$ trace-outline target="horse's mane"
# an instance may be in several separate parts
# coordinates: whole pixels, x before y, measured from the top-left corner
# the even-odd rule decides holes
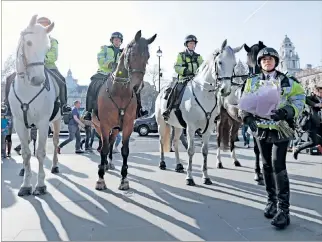
[[[217,48],[219,49],[215,49],[210,55],[208,55],[207,59],[203,61],[203,62],[199,67],[197,70],[196,75],[196,76],[200,76],[204,77],[209,74],[209,71],[211,71],[211,68],[213,64],[216,55],[218,55],[221,51],[221,49]],[[223,51],[224,51],[228,49],[232,51],[228,53],[234,54],[232,48],[228,45],[224,47]]]

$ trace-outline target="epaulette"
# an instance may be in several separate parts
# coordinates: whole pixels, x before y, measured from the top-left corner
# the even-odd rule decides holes
[[[302,83],[298,80],[298,79],[291,75],[286,75],[287,77],[300,84]]]

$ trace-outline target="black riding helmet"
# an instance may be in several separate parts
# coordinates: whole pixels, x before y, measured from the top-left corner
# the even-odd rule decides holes
[[[123,41],[123,35],[119,32],[115,32],[113,33],[112,34],[110,40],[111,44],[113,40],[113,38],[120,38],[122,43]]]
[[[184,47],[185,46],[187,46],[187,43],[192,41],[195,42],[196,45],[198,42],[197,38],[195,38],[197,37],[193,35],[189,35],[185,37]]]
[[[275,64],[275,69],[278,66],[280,57],[279,56],[278,52],[273,48],[269,47],[266,47],[259,51],[259,52],[257,56],[257,62],[258,66],[262,66],[260,64],[262,58],[264,58],[266,56],[270,56],[274,58],[276,63]]]

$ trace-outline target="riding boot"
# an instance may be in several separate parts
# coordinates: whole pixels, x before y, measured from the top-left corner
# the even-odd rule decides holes
[[[264,216],[267,218],[272,218],[276,215],[277,211],[277,205],[276,188],[275,181],[273,173],[273,171],[266,171],[268,170],[264,168],[263,171],[266,188],[267,193],[268,197],[268,201],[264,210]]]
[[[271,222],[272,225],[279,228],[284,228],[290,224],[289,208],[290,204],[289,203],[290,195],[289,180],[288,175],[286,170],[284,170],[276,174],[277,192],[278,190],[277,198],[278,196],[278,211],[276,215],[274,217]]]
[[[167,109],[162,115],[163,115],[165,121],[167,121],[168,120],[174,104],[176,99],[177,93],[177,86],[179,83],[178,84],[174,86],[172,91],[169,95],[170,97],[168,98],[170,98]]]
[[[7,156],[10,157],[11,155],[11,153],[12,141],[7,141]]]
[[[142,109],[141,100],[140,92],[136,92],[137,104],[137,117],[139,118],[144,116],[148,114],[148,111],[146,110],[143,111]]]

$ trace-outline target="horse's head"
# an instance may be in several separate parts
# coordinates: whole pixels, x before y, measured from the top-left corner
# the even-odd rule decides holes
[[[146,70],[146,66],[150,57],[149,50],[148,46],[156,39],[157,34],[153,35],[151,38],[147,39],[141,37],[141,31],[138,31],[135,36],[134,40],[131,41],[125,49],[122,55],[121,59],[123,60],[125,69],[127,70],[130,83],[132,87],[140,85],[143,80],[144,75]]]
[[[222,45],[220,49],[215,51],[213,55],[213,63],[211,72],[216,86],[219,86],[219,90],[221,95],[223,96],[227,96],[230,94],[231,90],[231,84],[234,72],[234,68],[237,64],[236,60],[235,53],[239,52],[242,49],[243,45],[239,47],[233,48],[229,46],[227,46],[227,40],[225,40]]]
[[[259,40],[258,44],[254,44],[254,45],[250,47],[246,44],[245,43],[244,48],[247,53],[247,64],[254,74],[259,72],[259,68],[257,64],[257,56],[260,50],[266,47],[261,40],[260,42]]]
[[[37,19],[37,15],[34,15],[26,29],[21,32],[19,43],[17,50],[16,64],[17,74],[20,76],[24,76],[25,80],[29,81],[32,86],[38,86],[45,81],[44,67],[44,63],[45,57],[50,47],[50,41],[48,35],[54,28],[54,23],[53,23],[46,27],[41,26],[40,24],[36,24]]]

